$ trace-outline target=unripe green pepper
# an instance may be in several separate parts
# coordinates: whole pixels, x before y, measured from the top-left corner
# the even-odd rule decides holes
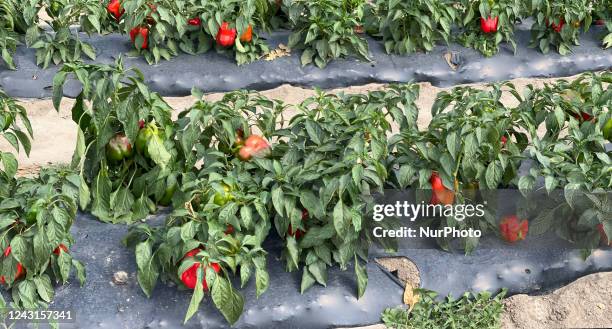
[[[133,153],[131,145],[128,138],[122,133],[118,133],[110,140],[106,147],[106,155],[108,160],[115,163],[120,161],[131,157]]]
[[[37,199],[29,208],[26,213],[26,223],[28,226],[36,223],[38,214],[45,209],[46,205],[46,200],[42,199]]]
[[[606,139],[611,142],[612,142],[612,118],[607,121],[603,128],[603,134]]]
[[[232,193],[232,189],[229,185],[225,184],[222,184],[223,190],[223,192],[216,192],[214,196],[214,203],[219,206],[223,206],[229,202],[230,201],[234,199],[234,197]]]
[[[154,135],[159,135],[158,127],[154,124],[147,124],[144,128],[140,129],[136,139],[135,146],[136,144],[136,149],[138,153],[144,155],[145,157],[149,157],[148,147],[148,143]]]
[[[159,204],[163,206],[168,206],[171,204],[172,198],[178,186],[178,184],[177,179],[175,174],[170,174],[166,179],[166,188],[163,197],[160,199]]]

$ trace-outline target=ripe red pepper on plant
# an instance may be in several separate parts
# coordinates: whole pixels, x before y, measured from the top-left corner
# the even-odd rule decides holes
[[[17,263],[17,267],[15,277],[15,281],[19,278],[24,274],[25,270],[22,264],[21,263]],[[4,250],[4,257],[9,257],[12,251],[12,249],[10,245]],[[0,276],[0,284],[6,284],[6,279],[4,275]]]
[[[58,256],[59,256],[61,251],[66,252],[67,254],[68,250],[68,246],[67,248],[64,244],[59,244],[53,251],[54,254]]]
[[[201,21],[200,17],[196,17],[188,20],[188,25],[195,26],[199,26],[201,25]]]
[[[270,146],[266,140],[262,137],[258,135],[250,135],[246,140],[243,145],[240,149],[238,153],[238,158],[244,161],[247,161],[254,157],[258,158],[267,156],[270,152]]]
[[[186,287],[190,289],[195,289],[197,281],[197,269],[200,267],[201,263],[195,263],[191,266],[181,274],[181,280]],[[196,248],[186,253],[183,259],[195,257],[202,249]],[[204,290],[208,290],[206,279],[206,271],[207,265],[203,269],[204,273],[203,278],[203,286]],[[216,263],[210,263],[209,266],[211,266],[216,273],[219,273],[221,270],[220,266]]]
[[[430,203],[434,205],[438,204],[449,205],[453,204],[454,200],[454,192],[446,188],[443,184],[442,180],[437,172],[433,172],[430,178],[430,182],[432,186],[432,197]]]
[[[121,17],[125,12],[126,11],[122,8],[119,0],[112,0],[108,3],[107,8],[107,10],[115,19],[118,23],[120,21]]]
[[[236,38],[237,32],[235,28],[230,28],[230,26],[228,22],[223,22],[219,29],[217,34],[216,37],[216,41],[219,46],[225,47],[229,47],[233,46]]]
[[[135,43],[137,35],[141,35],[143,39],[143,41],[141,45],[140,44],[140,49],[147,49],[148,47],[148,35],[149,31],[147,27],[134,27],[130,32],[130,37],[132,42],[136,48],[138,48]]]
[[[508,242],[513,243],[525,239],[527,235],[528,231],[528,225],[529,225],[527,220],[521,220],[515,215],[510,215],[503,218],[499,225],[500,232],[504,240]]]
[[[502,147],[506,145],[508,140],[508,139],[504,134],[501,138],[501,141]]]
[[[581,122],[585,121],[589,121],[593,120],[593,116],[585,112],[580,112],[580,114],[574,113],[572,113],[572,117]]]
[[[548,19],[547,21],[547,25],[549,25],[555,32],[560,33],[562,29],[565,24],[565,22],[563,18],[560,18],[559,24],[557,24],[554,22],[549,23]]]
[[[480,21],[481,27],[482,32],[486,34],[490,33],[494,33],[497,32],[498,28],[499,17],[495,16],[495,17],[488,16],[487,18],[481,17]]]

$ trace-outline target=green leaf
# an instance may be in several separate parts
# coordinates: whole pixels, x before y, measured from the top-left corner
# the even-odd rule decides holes
[[[51,284],[51,280],[50,279],[47,275],[44,274],[40,276],[33,279],[39,296],[45,301],[49,303],[53,300],[54,294],[54,290]]]
[[[345,219],[345,211],[344,206],[342,200],[339,200],[335,207],[334,206],[333,215],[333,219],[334,227],[339,236],[342,237],[346,235],[347,229]]]
[[[0,151],[0,160],[2,160],[2,163],[4,168],[5,174],[9,177],[13,177],[16,175],[18,168],[18,164],[17,160],[13,154],[11,153],[1,153]]]
[[[258,257],[254,258],[254,260],[256,271],[256,294],[257,298],[267,290],[269,286],[269,282],[270,278],[265,266],[265,257],[261,256],[263,257]]]
[[[327,271],[325,263],[321,261],[318,261],[308,266],[308,270],[313,276],[318,283],[324,286],[326,286],[327,278]]]
[[[203,285],[203,278],[204,278],[202,266],[199,266],[197,270],[197,275],[196,286],[193,294],[187,311],[185,316],[184,323],[186,323],[191,317],[197,313],[199,306],[204,296]],[[214,280],[217,281],[217,279]]]
[[[145,269],[151,261],[152,257],[151,245],[150,240],[148,240],[138,243],[135,249],[136,262],[139,270]]]
[[[284,213],[283,208],[284,210],[284,202],[283,191],[281,187],[279,186],[275,186],[272,190],[271,194],[272,198],[272,203],[278,214],[282,216]]]
[[[242,313],[244,305],[244,300],[242,296],[232,288],[231,284],[228,280],[221,276],[217,276],[214,281],[212,287],[211,294],[213,302],[229,323],[233,325],[240,317]]]
[[[313,192],[309,190],[300,190],[300,203],[307,209],[309,213],[313,215],[317,218],[322,218],[324,215],[324,211],[319,198],[317,198]]]
[[[497,189],[501,180],[502,176],[502,172],[497,163],[498,162],[492,162],[488,165],[485,176],[486,182],[487,187],[492,190]]]
[[[299,244],[301,248],[310,248],[315,246],[320,245],[325,241],[333,237],[336,233],[333,225],[329,224],[322,227],[312,227],[307,231],[305,235],[301,240]]]
[[[65,252],[61,252],[59,256],[57,258],[57,262],[59,267],[62,280],[65,284],[68,280],[70,275],[71,266],[72,262],[72,258],[69,253]]]
[[[147,149],[152,160],[163,169],[168,165],[171,159],[170,153],[168,152],[163,144],[163,140],[157,135],[153,135],[147,144]]]
[[[315,279],[309,272],[305,267],[303,270],[303,274],[301,282],[301,294],[302,294],[311,287],[313,286],[316,281]]]
[[[361,298],[365,293],[367,287],[368,279],[367,271],[367,267],[361,265],[357,256],[355,256],[355,273],[357,278],[358,288],[358,295],[357,293],[358,298]]]

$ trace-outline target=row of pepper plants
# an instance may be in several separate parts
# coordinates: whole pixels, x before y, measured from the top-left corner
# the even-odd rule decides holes
[[[374,196],[387,188],[423,190],[426,202],[443,205],[481,203],[488,192],[503,188],[518,189],[530,199],[530,193],[561,191],[559,200],[542,209],[542,204],[524,205],[518,212],[499,221],[493,208],[484,216],[460,220],[452,215],[431,220],[429,225],[479,229],[497,235],[510,243],[554,229],[560,236],[586,249],[610,243],[612,228],[609,192],[612,185],[610,150],[605,146],[612,138],[612,73],[586,74],[571,82],[562,81],[539,88],[530,86],[521,95],[511,83],[496,83],[483,90],[463,86],[439,93],[431,110],[433,119],[425,129],[417,127],[419,110],[414,103],[419,96],[418,84],[393,85],[363,95],[319,93],[294,106],[247,91],[228,92],[220,101],[208,101],[200,91],[192,91],[197,101],[172,121],[172,109],[159,94],[150,91],[138,69],[125,69],[120,58],[112,65],[66,64],[54,78],[54,106],[60,109],[65,81],[78,80],[83,87],[72,108],[72,119],[79,125],[71,173],[40,176],[47,196],[33,196],[18,188],[4,191],[0,211],[5,233],[2,247],[11,246],[13,251],[1,270],[10,285],[26,283],[46,300],[35,280],[59,257],[60,274],[69,252],[50,252],[62,243],[68,251],[71,241],[68,230],[74,216],[74,204],[105,222],[131,225],[124,243],[135,250],[138,282],[146,296],[151,296],[158,281],[171,282],[194,292],[184,321],[194,316],[206,292],[230,324],[239,320],[245,302],[234,282],[243,287],[253,279],[258,297],[271,285],[263,241],[275,235],[285,243],[281,256],[288,271],[301,271],[301,291],[327,283],[329,268],[337,266],[344,270],[351,266],[356,275],[359,298],[367,287],[366,263],[370,246],[377,241],[392,249],[394,242],[387,239],[379,241],[372,236]],[[160,207],[173,207],[163,225],[150,225],[143,221]],[[13,176],[17,166],[13,156],[3,154],[4,173]],[[458,239],[468,254],[478,246],[477,238]],[[503,94],[512,94],[519,106],[508,106],[500,101]],[[533,162],[528,174],[518,174],[523,161]],[[11,119],[7,136],[20,135]],[[10,118],[24,110],[13,102]],[[447,250],[452,241],[439,238],[438,245]],[[36,220],[27,221],[29,209],[37,210]],[[61,196],[69,196],[73,203],[59,204]],[[36,251],[42,238],[46,242],[44,252]],[[16,275],[18,262],[27,276]],[[538,135],[539,126],[547,133]]]
[[[68,169],[51,169],[42,171],[34,178],[16,178],[18,162],[13,152],[0,152],[0,248],[2,252],[0,264],[0,283],[12,292],[12,301],[8,306],[4,297],[0,296],[0,305],[3,315],[7,312],[8,307],[20,309],[38,309],[45,308],[52,302],[54,295],[54,284],[67,283],[73,270],[82,286],[85,281],[85,266],[70,255],[70,247],[74,242],[70,229],[76,217],[80,177]],[[29,155],[33,133],[25,108],[0,90],[0,137],[8,142],[17,152],[21,150]],[[51,323],[55,328],[58,323]]]
[[[0,54],[9,68],[14,68],[12,54],[20,42],[36,50],[36,62],[43,67],[78,60],[84,55],[95,60],[97,50],[82,39],[81,31],[89,35],[105,35],[116,31],[129,36],[133,49],[131,55],[141,55],[150,63],[156,63],[163,59],[168,60],[182,52],[195,55],[214,49],[219,53],[234,57],[239,65],[257,60],[268,52],[269,48],[262,34],[280,28],[292,30],[288,42],[289,48],[302,50],[301,61],[304,66],[311,63],[323,68],[333,59],[350,56],[356,56],[368,61],[369,53],[365,33],[382,41],[388,53],[404,54],[420,51],[430,52],[441,40],[447,43],[455,40],[488,56],[496,54],[503,42],[509,43],[515,50],[514,31],[517,24],[528,18],[533,18],[531,45],[546,53],[553,48],[563,55],[568,54],[573,46],[578,45],[581,31],[587,32],[593,24],[604,25],[603,43],[606,48],[612,45],[612,4],[604,0],[469,0],[454,1],[420,0],[415,1],[379,0],[372,2],[364,0],[246,0],[226,0],[218,1],[188,0],[175,1],[111,0],[106,3],[95,0],[5,0],[0,6]],[[42,9],[47,13],[46,19],[38,15]]]

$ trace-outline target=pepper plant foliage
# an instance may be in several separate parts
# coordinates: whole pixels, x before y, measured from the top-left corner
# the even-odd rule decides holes
[[[260,163],[243,162],[234,156],[237,131],[242,131],[247,138],[251,131],[258,130],[269,137],[275,128],[276,116],[284,107],[267,99],[244,92],[234,92],[225,95],[219,102],[198,101],[189,109],[179,115],[176,141],[181,154],[185,157],[186,170],[181,177],[181,191],[174,199],[176,207],[162,228],[153,228],[143,225],[132,228],[126,240],[127,245],[135,246],[139,283],[149,297],[160,273],[162,281],[173,281],[184,287],[186,271],[198,264],[195,290],[185,318],[185,322],[195,314],[206,290],[210,289],[212,301],[230,323],[236,322],[241,315],[244,303],[242,295],[232,286],[230,275],[239,275],[242,288],[254,275],[258,297],[269,287],[269,277],[266,267],[266,252],[261,246],[270,232],[271,194],[262,182],[266,179],[261,173],[261,166],[272,165],[267,159]],[[192,250],[200,251],[195,255],[185,255]],[[204,163],[200,170],[195,167],[195,163]],[[213,266],[218,266],[222,269],[217,274]]]
[[[575,242],[584,248],[592,249],[598,245],[600,234],[598,226],[610,237],[612,232],[612,210],[610,206],[610,190],[612,186],[612,173],[611,150],[605,146],[608,142],[603,133],[606,123],[612,119],[610,108],[612,104],[612,74],[607,72],[600,75],[587,74],[571,82],[562,81],[531,93],[524,106],[533,107],[537,122],[545,122],[548,133],[541,137],[532,134],[533,143],[528,149],[532,158],[536,159],[536,164],[527,175],[520,178],[519,187],[528,195],[535,193],[536,179],[544,176],[544,189],[547,194],[552,195],[555,202],[547,205],[538,205],[540,209],[545,208],[534,221],[532,234],[541,234],[555,227],[555,231],[563,238]],[[529,208],[524,211],[529,212]]]
[[[302,65],[313,63],[322,69],[333,59],[355,55],[365,60],[369,60],[368,45],[365,39],[357,34],[356,28],[362,24],[365,1],[335,0],[291,0],[286,9],[293,32],[290,36],[288,46],[297,49],[303,49],[301,60]]]
[[[208,1],[195,0],[185,1],[159,1],[151,2],[140,0],[127,0],[121,2],[121,7],[125,9],[125,14],[121,16],[121,25],[125,34],[136,35],[131,39],[137,53],[141,53],[150,64],[159,62],[161,58],[168,60],[172,57],[178,55],[179,50],[194,55],[206,52],[213,48],[222,53],[235,54],[235,59],[239,65],[252,62],[268,51],[267,45],[253,32],[254,28],[266,28],[270,7],[268,0],[256,0],[240,1],[236,0]],[[236,28],[236,36],[231,46],[221,46],[215,40],[224,22],[228,22],[232,28]],[[249,35],[248,39],[245,34]]]
[[[533,120],[526,114],[505,106],[501,101],[502,91],[506,89],[520,99],[511,83],[490,85],[488,90],[479,90],[469,87],[458,87],[449,92],[441,92],[437,97],[432,108],[432,120],[425,131],[405,130],[394,137],[395,165],[398,169],[396,183],[401,188],[411,186],[428,191],[432,185],[431,180],[435,173],[440,178],[447,192],[442,204],[460,203],[479,203],[476,192],[510,187],[517,184],[518,169],[528,142],[527,136],[520,128],[527,129],[533,126]],[[495,218],[491,209],[486,210],[484,220],[480,217],[457,219],[453,217],[441,218],[437,225],[443,227],[474,228],[486,232],[496,228]],[[466,238],[462,240],[466,253],[473,251],[478,243],[478,238]],[[450,240],[441,239],[437,240],[443,248],[448,249]],[[423,195],[418,198],[424,200],[428,195]],[[481,198],[491,194],[482,193]]]
[[[283,256],[290,271],[302,268],[301,292],[316,284],[327,285],[327,268],[337,264],[343,269],[353,262],[358,285],[358,297],[362,296],[367,286],[367,275],[363,262],[367,261],[368,250],[373,241],[370,228],[374,225],[368,218],[373,206],[372,193],[381,192],[388,175],[387,163],[388,155],[387,134],[391,132],[391,123],[395,122],[402,127],[408,127],[409,117],[416,117],[416,108],[414,102],[418,94],[418,85],[405,85],[363,95],[333,95],[321,93],[306,100],[297,107],[298,114],[292,118],[287,127],[276,132],[281,142],[277,147],[282,150],[283,156],[266,167],[264,185],[270,190],[275,211],[274,222],[278,234],[286,239],[286,249]],[[295,232],[303,232],[303,237]]]
[[[552,45],[562,55],[568,54],[571,50],[572,46],[579,45],[578,38],[582,26],[586,32],[592,24],[592,5],[590,0],[537,0],[526,2],[528,10],[532,15],[535,21],[531,29],[532,37],[530,47],[537,47],[544,53],[548,53]]]
[[[12,55],[15,51],[17,45],[21,44],[21,35],[25,34],[30,22],[34,20],[35,12],[34,5],[38,0],[19,1],[13,0],[5,0],[0,3],[0,56],[9,69],[15,69]]]
[[[369,26],[368,31],[372,30],[382,37],[387,53],[395,53],[402,54],[411,53],[422,50],[430,52],[439,40],[443,40],[447,43],[450,42],[452,24],[457,20],[457,11],[450,1],[424,0],[411,1],[387,0],[377,0],[372,9],[372,14],[379,18],[372,23],[376,26]]]
[[[69,248],[74,241],[69,231],[75,218],[77,207],[75,202],[78,192],[79,176],[68,171],[61,169],[57,170],[45,170],[36,178],[18,178],[7,195],[0,200],[0,230],[2,231],[0,244],[3,254],[0,264],[0,280],[12,293],[13,301],[10,306],[19,309],[29,309],[46,308],[53,299],[54,295],[53,283],[67,283],[73,268],[82,286],[85,280],[85,266],[70,255]]]
[[[63,91],[63,86],[69,76],[76,78],[82,86],[82,91],[77,97],[72,110],[72,118],[78,125],[77,145],[73,158],[73,167],[77,169],[82,179],[79,202],[82,209],[90,209],[92,213],[103,221],[129,223],[146,217],[164,197],[169,177],[174,171],[176,152],[169,138],[173,133],[173,124],[170,117],[171,107],[156,93],[149,91],[140,72],[135,69],[124,70],[121,57],[114,65],[65,64],[55,77],[53,101],[55,107],[59,109]],[[130,154],[120,159],[112,158],[109,152],[109,141],[120,136],[126,148],[130,149]]]
[[[514,32],[514,25],[522,16],[522,5],[521,0],[481,0],[477,1],[469,0],[464,0],[462,4],[465,11],[460,17],[463,17],[461,24],[464,30],[459,39],[464,46],[476,49],[489,58],[499,52],[499,44],[504,41],[510,43],[516,53],[516,44],[513,38]]]
[[[31,148],[31,142],[30,140],[33,136],[32,128],[26,112],[25,108],[16,102],[16,100],[7,95],[4,91],[0,89],[0,137],[4,138],[18,153],[22,147],[25,153],[29,155]],[[0,197],[7,197],[9,194],[10,184],[13,180],[18,168],[18,163],[14,154],[10,152],[4,152],[0,151],[0,184]],[[18,124],[18,121],[26,128],[25,133]]]

